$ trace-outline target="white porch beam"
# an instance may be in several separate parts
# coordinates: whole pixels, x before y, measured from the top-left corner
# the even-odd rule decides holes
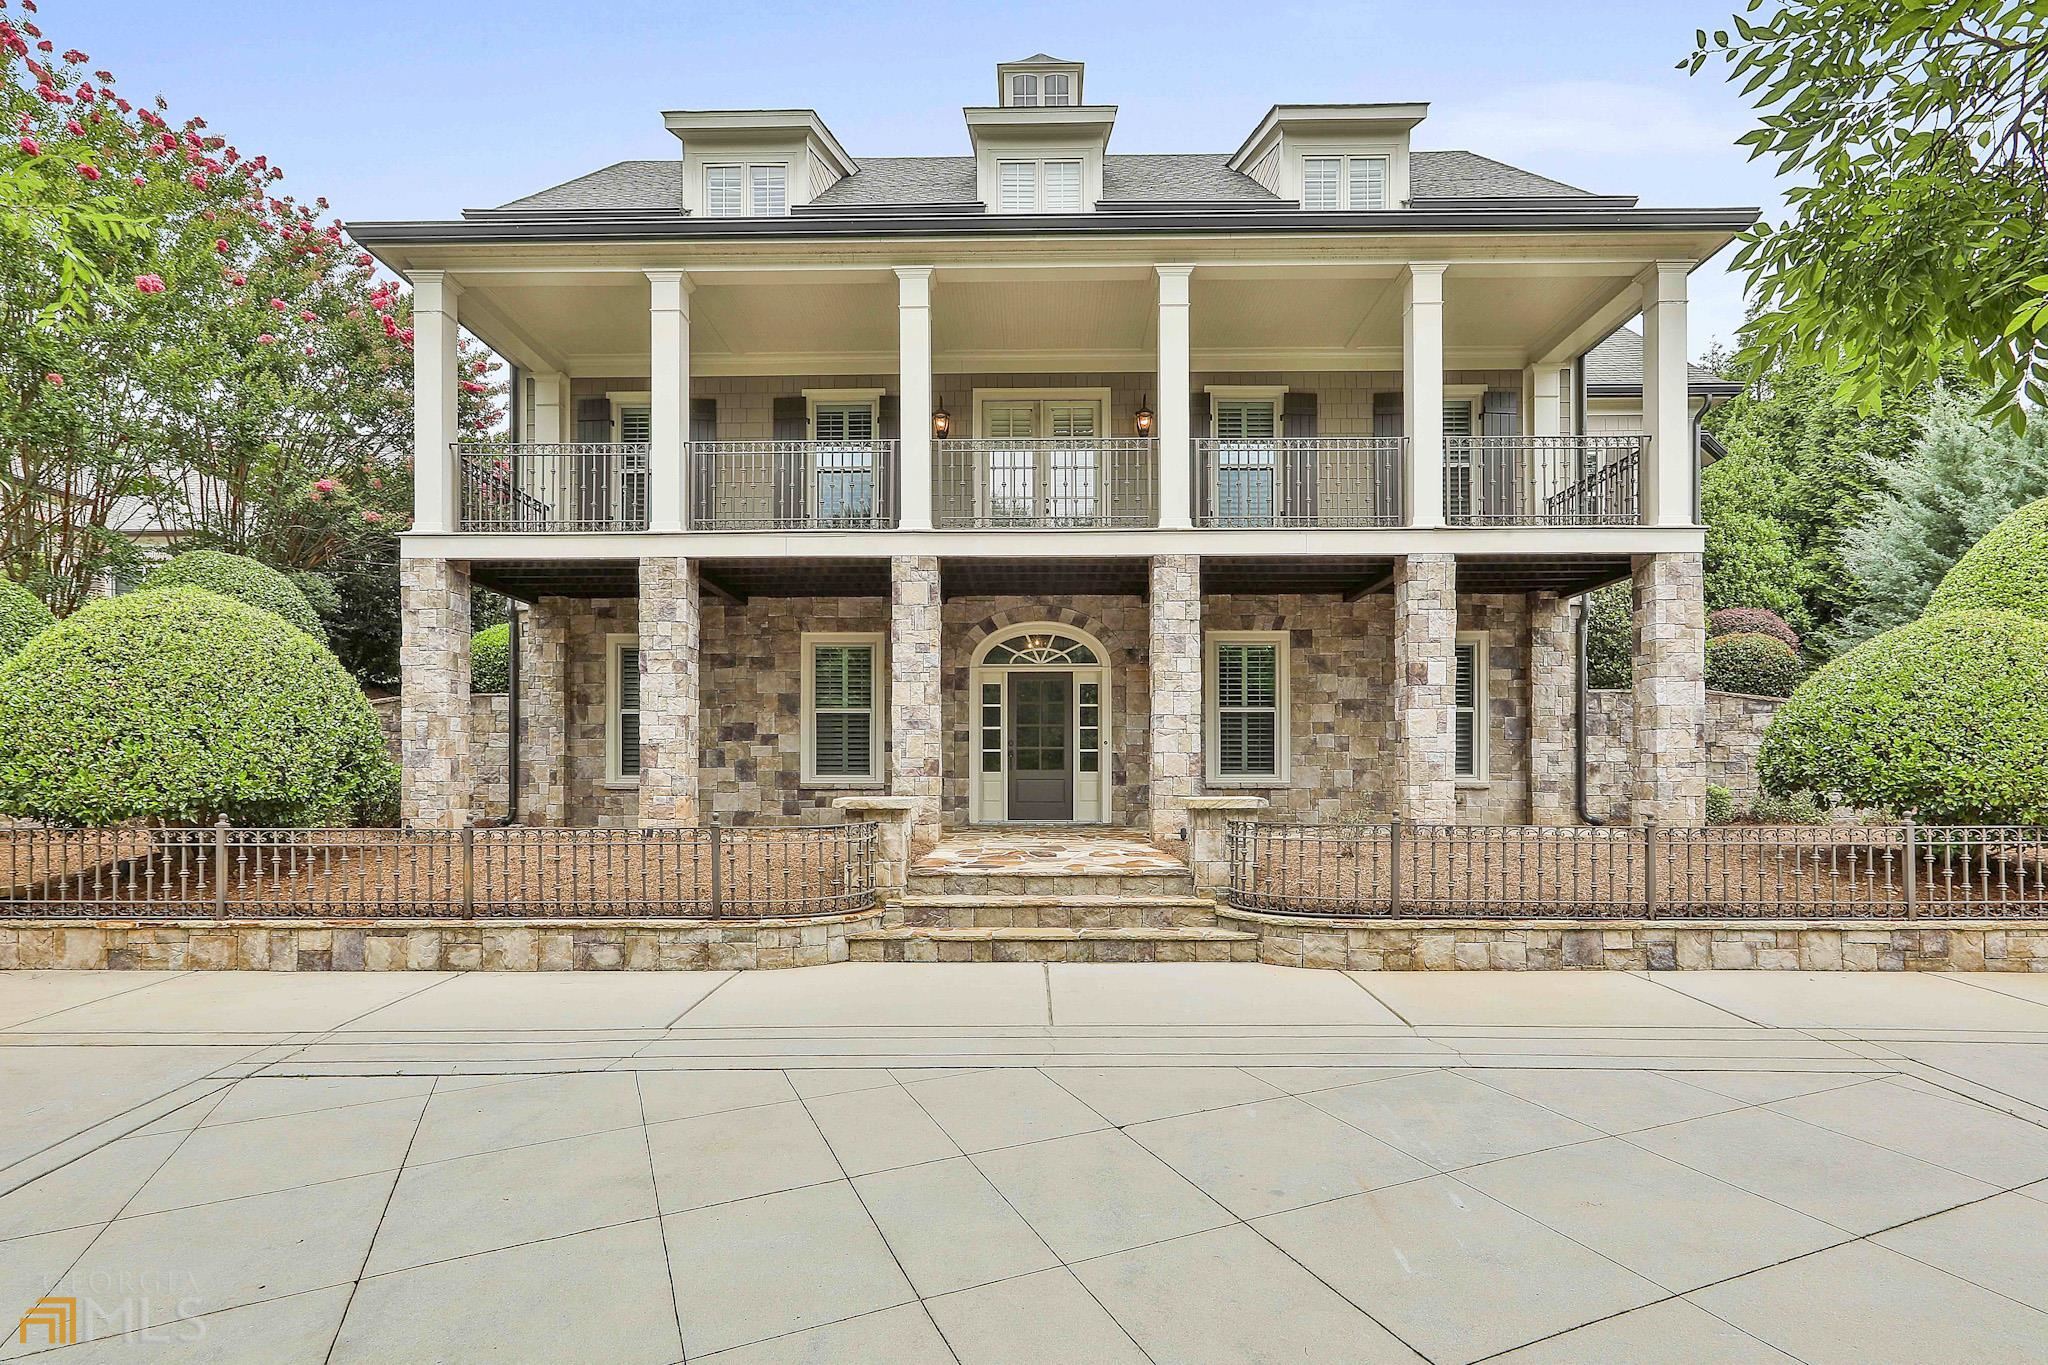
[[[1639,506],[1642,522],[1655,526],[1682,526],[1693,524],[1693,460],[1687,370],[1687,278],[1692,262],[1659,261],[1643,274],[1643,428],[1650,438],[1649,456],[1640,463]]]
[[[649,269],[651,362],[650,371],[649,531],[671,532],[683,530],[686,451],[690,389],[689,295],[693,289],[684,271]]]
[[[1444,263],[1417,263],[1409,266],[1405,283],[1403,323],[1403,426],[1408,445],[1404,496],[1407,525],[1420,529],[1444,526],[1443,359]]]
[[[1159,525],[1162,529],[1184,529],[1193,526],[1190,413],[1191,395],[1190,306],[1192,265],[1161,265],[1156,267],[1158,280],[1157,361],[1158,408],[1157,419],[1159,466],[1157,474]]]
[[[898,359],[900,468],[897,481],[899,524],[903,530],[930,530],[932,526],[933,469],[931,416],[933,409],[931,327],[931,288],[933,271],[928,267],[898,267],[899,335]]]
[[[459,437],[457,413],[457,299],[462,289],[441,271],[418,271],[413,273],[415,530],[440,534],[453,530],[458,512],[456,497],[456,458],[452,447]]]

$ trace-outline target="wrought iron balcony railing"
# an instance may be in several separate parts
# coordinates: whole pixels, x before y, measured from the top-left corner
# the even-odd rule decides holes
[[[689,450],[692,464],[691,527],[701,530],[832,529],[889,529],[897,524],[898,443],[894,440],[844,441],[752,440],[693,442]]]
[[[1649,447],[1646,435],[1593,435],[1447,437],[1445,443],[1444,497],[1446,520],[1450,525],[1508,527],[1604,526],[1638,524],[1638,472]]]
[[[1402,437],[1336,436],[1238,439],[1198,438],[1195,442],[1197,525],[1224,528],[1321,527],[1336,528],[1398,526],[1403,520],[1403,468],[1406,444]]]
[[[460,529],[472,532],[572,532],[644,530],[648,524],[649,488],[649,448],[648,443],[478,444],[460,443],[453,448],[458,465]]]
[[[954,438],[933,444],[936,489],[935,522],[941,527],[1084,529],[1156,526],[1158,441],[1139,437]]]

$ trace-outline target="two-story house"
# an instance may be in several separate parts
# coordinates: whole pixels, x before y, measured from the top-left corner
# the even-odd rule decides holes
[[[1687,275],[1755,219],[1751,208],[1646,209],[1466,152],[1411,149],[1426,103],[1276,105],[1232,152],[1162,155],[1111,152],[1116,112],[1075,63],[1040,55],[997,67],[993,102],[963,110],[968,155],[856,158],[812,110],[669,111],[673,159],[625,162],[456,221],[355,223],[354,236],[415,289],[417,522],[403,540],[405,816],[452,824],[468,818],[468,587],[483,584],[525,604],[520,614],[520,820],[574,825],[800,821],[864,790],[912,799],[925,838],[946,826],[1080,822],[1179,837],[1193,797],[1249,792],[1302,819],[1567,824],[1573,816],[1573,594],[1632,576],[1637,590],[1637,816],[1698,823],[1704,804],[1701,551],[1686,325]],[[454,425],[458,323],[516,365],[511,444],[465,445]],[[1585,356],[1640,314],[1637,418],[1601,422]]]

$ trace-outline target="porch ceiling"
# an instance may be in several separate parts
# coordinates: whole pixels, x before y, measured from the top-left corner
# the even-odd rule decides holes
[[[1202,591],[1207,594],[1268,594],[1347,595],[1378,587],[1393,574],[1394,559],[1387,557],[1204,557],[1202,561]]]
[[[1632,563],[1627,556],[1502,556],[1494,557],[1460,557],[1457,566],[1457,588],[1462,593],[1516,593],[1543,592],[1566,596],[1575,595],[1630,577]]]

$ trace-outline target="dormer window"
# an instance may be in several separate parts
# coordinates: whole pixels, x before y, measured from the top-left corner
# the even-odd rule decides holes
[[[704,167],[704,211],[707,216],[783,216],[787,211],[787,167],[783,162],[746,164],[711,164]]]
[[[1081,68],[1077,65],[1061,67],[1054,64],[1055,60],[1042,55],[999,68],[999,88],[1002,105],[1013,108],[1071,107],[1080,104]]]
[[[1071,104],[1071,77],[1064,73],[1050,73],[1043,76],[1041,82],[1041,94],[1042,104],[1047,107],[1063,107]]]
[[[1082,163],[1077,159],[1048,159],[1044,160],[1002,159],[997,164],[998,210],[1006,213],[1039,211],[1048,212],[1076,212],[1082,209]]]
[[[1313,155],[1302,158],[1301,206],[1307,210],[1331,211],[1346,210],[1381,210],[1387,208],[1388,158],[1384,156]]]
[[[1008,102],[1012,107],[1035,107],[1040,103],[1039,76],[1020,73],[1012,76],[1010,84],[1010,98]]]

